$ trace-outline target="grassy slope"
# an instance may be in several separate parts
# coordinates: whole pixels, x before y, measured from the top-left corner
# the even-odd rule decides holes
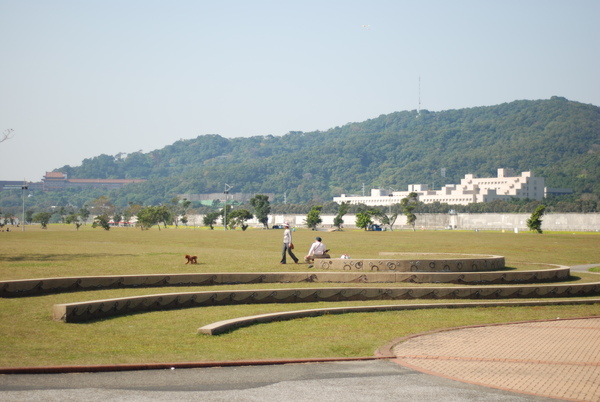
[[[196,287],[171,289],[136,289],[81,292],[17,299],[0,299],[0,367],[60,364],[103,364],[275,358],[369,356],[378,347],[397,337],[438,328],[472,324],[600,314],[600,306],[439,310],[329,316],[253,326],[215,337],[197,335],[196,328],[217,320],[275,311],[322,307],[329,303],[293,305],[260,305],[202,308],[131,315],[84,324],[67,324],[51,321],[52,304],[129,295],[208,289]],[[108,232],[87,227],[76,231],[70,226],[54,225],[45,231],[29,226],[25,232],[2,233],[0,244],[0,276],[1,280],[62,276],[158,273],[306,270],[306,265],[279,265],[282,230],[228,231],[184,228],[163,230],[113,229]],[[549,233],[538,235],[527,233],[424,231],[364,232],[360,230],[320,234],[334,256],[347,252],[352,257],[376,257],[380,251],[496,254],[506,256],[508,266],[527,269],[536,262],[571,265],[600,263],[600,236],[593,234]],[[293,234],[298,256],[303,256],[316,233],[300,229]],[[183,254],[198,254],[201,263],[195,266],[184,265]],[[597,279],[593,274],[577,274],[584,280]],[[260,285],[245,285],[240,287],[265,287]],[[287,284],[268,287],[291,287]]]

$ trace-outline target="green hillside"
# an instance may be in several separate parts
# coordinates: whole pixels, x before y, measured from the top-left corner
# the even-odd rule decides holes
[[[366,121],[314,132],[291,132],[282,136],[263,136],[227,139],[217,135],[205,135],[189,140],[184,140],[148,153],[132,153],[124,158],[102,155],[86,160],[78,167],[65,166],[55,170],[67,172],[70,178],[146,178],[147,183],[130,185],[109,195],[118,206],[131,202],[154,204],[171,200],[175,194],[223,192],[224,183],[232,184],[237,192],[278,194],[273,202],[281,202],[285,192],[289,203],[322,202],[342,193],[355,194],[361,193],[363,182],[367,189],[377,187],[404,190],[410,183],[427,183],[438,188],[445,183],[458,183],[465,174],[472,173],[480,177],[495,176],[499,167],[513,168],[515,172],[533,171],[535,175],[545,177],[547,187],[571,187],[578,196],[585,193],[600,196],[600,108],[554,96],[551,100],[519,101],[493,106],[434,112],[403,111],[377,117]],[[88,190],[74,196],[80,203],[87,197],[98,197],[98,190]]]

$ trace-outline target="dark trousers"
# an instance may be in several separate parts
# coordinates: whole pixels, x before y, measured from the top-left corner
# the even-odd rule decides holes
[[[298,262],[298,258],[297,258],[289,247],[287,243],[283,243],[283,246],[281,263],[285,264],[286,262],[286,252],[289,253],[290,256],[294,261],[296,263]]]

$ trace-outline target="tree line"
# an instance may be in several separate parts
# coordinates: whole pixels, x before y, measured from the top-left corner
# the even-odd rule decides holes
[[[168,204],[153,206],[143,206],[131,203],[126,209],[119,209],[107,197],[101,196],[90,205],[86,205],[78,210],[62,207],[52,212],[42,211],[36,213],[32,210],[28,210],[25,216],[25,223],[39,223],[44,230],[51,221],[75,225],[77,230],[92,216],[93,220],[92,227],[100,227],[109,231],[112,225],[129,225],[132,219],[135,218],[135,225],[142,230],[147,230],[156,225],[159,230],[173,224],[176,228],[179,224],[188,225],[188,213],[199,213],[190,208],[192,203],[188,200],[175,198]],[[415,211],[419,205],[417,193],[411,193],[399,203],[388,207],[389,215],[384,208],[368,207],[364,205],[353,206],[348,203],[337,204],[329,202],[326,209],[331,212],[333,204],[337,206],[335,210],[334,226],[341,230],[344,223],[343,217],[352,210],[356,209],[356,228],[366,229],[376,221],[392,229],[399,213],[406,215],[408,224],[414,228],[416,218]],[[203,225],[213,230],[219,218],[225,228],[233,229],[240,227],[244,232],[248,227],[247,222],[255,217],[268,230],[268,216],[273,212],[268,195],[256,195],[248,202],[253,212],[239,205],[225,204],[220,207],[218,203],[213,203],[211,209],[203,214]],[[305,223],[307,227],[314,230],[322,223],[321,214],[323,210],[323,205],[312,205],[308,211]],[[1,226],[15,223],[16,218],[12,215],[9,221],[6,217]]]
[[[410,197],[409,205],[398,204],[382,206],[352,205],[348,203],[337,204],[331,201],[319,204],[314,202],[302,204],[272,204],[267,195],[255,195],[248,204],[231,202],[225,206],[223,200],[216,200],[209,206],[194,203],[186,199],[172,198],[168,203],[145,206],[131,202],[124,208],[116,206],[109,197],[101,196],[80,207],[71,206],[37,209],[26,209],[25,216],[25,223],[39,222],[44,228],[49,222],[71,224],[78,228],[87,221],[91,216],[95,217],[93,225],[102,227],[108,230],[112,224],[125,223],[136,217],[139,228],[146,229],[155,226],[188,225],[188,215],[195,214],[205,215],[202,224],[213,229],[219,219],[230,229],[238,227],[245,231],[248,227],[247,222],[255,217],[268,229],[268,214],[307,214],[307,227],[314,228],[321,223],[320,214],[335,214],[334,225],[339,228],[343,225],[343,216],[348,213],[356,214],[359,219],[356,226],[364,229],[375,222],[385,225],[393,225],[399,213],[406,214],[408,208],[413,214],[432,213],[447,213],[451,211],[458,213],[532,213],[543,205],[546,213],[595,213],[600,212],[600,202],[593,200],[574,199],[571,195],[549,197],[543,201],[524,199],[496,200],[486,203],[476,203],[465,205],[451,205],[437,202],[429,204],[425,204]],[[6,225],[14,225],[21,221],[21,215],[13,213],[14,209],[3,208],[0,212],[0,228]]]

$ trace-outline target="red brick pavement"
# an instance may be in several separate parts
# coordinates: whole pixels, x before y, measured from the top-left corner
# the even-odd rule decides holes
[[[400,364],[423,372],[470,383],[516,392],[575,401],[600,401],[600,318],[571,319],[486,326],[466,328],[416,336],[394,346],[395,361]]]

